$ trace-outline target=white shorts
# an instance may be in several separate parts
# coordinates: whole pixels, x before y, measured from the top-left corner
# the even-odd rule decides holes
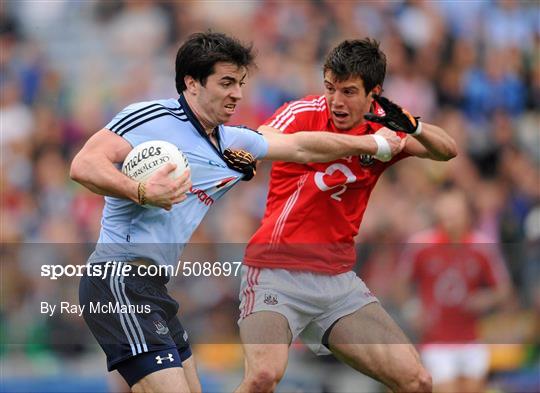
[[[421,354],[424,365],[431,374],[434,384],[443,383],[448,382],[460,377],[465,377],[475,379],[480,379],[484,378],[488,370],[489,364],[489,350],[486,344],[429,344],[421,349]]]
[[[336,275],[327,275],[301,271],[290,271],[282,269],[265,269],[243,266],[240,293],[240,316],[239,323],[250,314],[260,311],[272,311],[282,314],[288,321],[294,340],[298,337],[317,355],[327,355],[331,353],[322,343],[323,336],[335,321],[354,312],[370,303],[378,301],[369,290],[363,281],[352,271]]]

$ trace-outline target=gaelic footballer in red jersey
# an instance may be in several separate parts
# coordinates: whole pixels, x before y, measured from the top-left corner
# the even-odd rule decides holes
[[[311,163],[301,164],[286,162],[273,163],[266,211],[260,227],[250,240],[244,261],[246,265],[261,268],[279,268],[293,270],[304,270],[328,274],[338,274],[350,271],[355,263],[354,237],[357,233],[371,193],[379,177],[387,167],[408,156],[408,152],[402,152],[389,161],[382,162],[368,155],[351,156],[328,163]],[[265,124],[284,133],[293,133],[303,130],[324,130],[352,135],[373,135],[384,126],[367,121],[359,123],[358,113],[337,105],[336,116],[331,109],[325,96],[309,96],[297,101],[283,105]],[[346,125],[353,117],[358,124],[348,130],[341,130],[333,123],[335,119]],[[384,111],[374,103],[376,113],[383,115]],[[404,139],[407,134],[399,131],[398,136]]]
[[[435,209],[438,226],[413,236],[400,261],[397,276],[402,290],[397,299],[411,298],[402,291],[414,283],[421,306],[421,314],[414,317],[414,323],[419,331],[422,343],[421,354],[427,368],[432,374],[436,391],[482,391],[488,368],[488,347],[480,342],[477,330],[479,316],[489,311],[504,301],[510,293],[511,283],[503,260],[495,243],[484,235],[472,229],[471,210],[463,192],[450,190],[437,198]]]
[[[258,130],[264,134],[294,134],[301,131],[328,131],[335,134],[370,135],[378,142],[392,134],[400,139],[399,148],[390,154],[382,154],[380,145],[376,156],[351,156],[324,164],[312,163],[295,164],[279,162],[273,164],[266,210],[261,226],[249,242],[244,262],[240,298],[240,331],[246,357],[246,375],[237,392],[272,392],[284,373],[288,357],[288,346],[298,336],[317,354],[332,354],[352,367],[377,379],[395,391],[431,391],[431,381],[415,350],[401,330],[386,313],[362,281],[352,270],[355,259],[353,238],[357,233],[372,190],[383,170],[409,155],[446,161],[456,155],[455,142],[443,130],[436,126],[421,122],[394,103],[380,95],[386,71],[386,57],[375,40],[366,39],[341,42],[326,58],[323,75],[324,94],[310,96],[284,105]]]

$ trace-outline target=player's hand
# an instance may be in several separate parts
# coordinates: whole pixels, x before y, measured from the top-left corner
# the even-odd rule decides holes
[[[378,151],[374,156],[377,160],[385,162],[391,160],[395,156],[401,152],[405,146],[406,138],[401,138],[393,131],[385,127],[383,127],[374,134],[384,138],[389,147],[385,147],[384,151]]]
[[[256,173],[256,160],[251,153],[244,150],[239,150],[225,149],[223,153],[227,166],[232,169],[244,174],[242,180],[247,181],[251,180]]]
[[[383,125],[394,131],[402,131],[409,134],[417,133],[420,123],[419,121],[420,117],[414,117],[407,111],[388,99],[379,95],[373,94],[372,97],[381,107],[385,111],[385,116],[378,116],[372,113],[368,113],[364,114],[364,118],[369,121],[375,122]]]
[[[168,175],[176,169],[176,164],[169,163],[157,171],[144,183],[145,193],[145,204],[160,207],[166,210],[171,210],[173,205],[184,201],[187,197],[186,193],[187,193],[192,185],[190,177],[190,170],[188,169],[177,179],[173,179]]]
[[[391,157],[395,156],[401,152],[405,146],[406,138],[401,138],[393,131],[385,127],[380,129],[374,134],[384,137],[390,148]]]

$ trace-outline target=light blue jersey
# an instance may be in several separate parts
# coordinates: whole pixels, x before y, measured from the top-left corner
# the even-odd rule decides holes
[[[144,208],[129,200],[106,196],[101,225],[101,232],[95,252],[90,256],[89,262],[122,261],[129,261],[137,259],[147,259],[159,264],[172,264],[179,260],[182,250],[211,206],[242,178],[243,174],[228,167],[220,154],[227,148],[248,150],[255,158],[265,157],[268,149],[267,141],[258,133],[242,127],[218,126],[219,150],[212,144],[183,97],[177,100],[173,99],[152,101],[133,104],[123,110],[105,127],[126,139],[134,147],[149,140],[163,140],[174,144],[187,156],[191,170],[191,180],[193,185],[184,202],[173,205],[171,212],[160,208]]]

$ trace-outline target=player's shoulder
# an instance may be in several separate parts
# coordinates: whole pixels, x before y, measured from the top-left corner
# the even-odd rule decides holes
[[[128,105],[124,108],[107,124],[106,128],[116,133],[121,135],[126,132],[143,124],[165,116],[169,116],[182,121],[187,122],[188,118],[177,99],[160,99],[133,103]]]
[[[171,109],[171,110],[176,109],[180,109],[180,103],[175,99],[172,98],[168,99],[160,99],[131,103],[124,108],[118,113],[131,113],[135,111],[138,111],[146,109],[156,108]]]
[[[326,107],[326,100],[324,95],[309,95],[304,97],[297,100],[287,102],[284,106],[287,109],[292,110],[298,112],[301,110],[304,112],[318,112],[323,111]]]
[[[267,122],[266,125],[277,129],[283,132],[289,129],[289,125],[294,124],[293,128],[301,128],[305,130],[314,129],[326,125],[328,119],[326,99],[323,95],[316,96],[310,95],[298,100],[288,102],[281,106]]]
[[[223,129],[227,132],[253,132],[262,135],[261,133],[254,129],[250,127],[243,125],[223,125]]]

